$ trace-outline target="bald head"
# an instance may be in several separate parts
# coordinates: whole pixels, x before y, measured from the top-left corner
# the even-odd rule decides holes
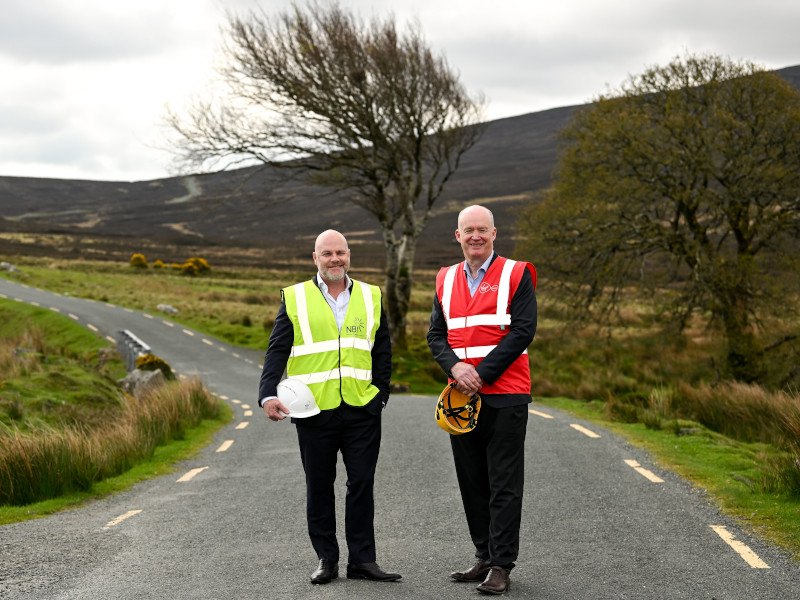
[[[347,248],[347,241],[343,234],[332,229],[321,232],[316,239],[314,251],[319,252],[322,247],[334,245],[339,245]]]
[[[462,223],[466,220],[473,220],[478,219],[486,223],[493,228],[494,224],[493,213],[488,209],[480,205],[471,205],[461,210],[459,214],[457,223],[459,228],[462,228]]]

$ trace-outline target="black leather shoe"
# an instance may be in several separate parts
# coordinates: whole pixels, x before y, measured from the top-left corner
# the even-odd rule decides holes
[[[376,581],[395,581],[401,579],[402,576],[398,573],[388,573],[384,571],[374,562],[370,563],[354,564],[347,564],[347,578],[352,579],[366,579]]]
[[[485,594],[499,595],[508,591],[510,587],[510,583],[509,570],[498,566],[492,566],[484,581],[476,589]]]
[[[450,574],[450,578],[458,582],[482,582],[486,577],[489,571],[490,567],[489,563],[479,559],[474,566],[467,570],[463,571],[457,571]]]
[[[311,575],[311,584],[327,584],[332,580],[338,578],[338,563],[326,560],[327,559],[321,559],[317,568]]]

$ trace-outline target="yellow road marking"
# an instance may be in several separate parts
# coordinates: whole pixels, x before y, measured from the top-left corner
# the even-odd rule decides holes
[[[213,342],[207,339],[203,338],[202,341],[202,342],[210,346],[213,346]]]
[[[186,329],[181,330],[186,334],[190,336],[194,336],[195,334],[193,332]]]
[[[662,483],[665,481],[657,476],[652,472],[645,468],[640,465],[636,460],[626,459],[624,462],[652,482],[657,483]]]
[[[232,445],[234,442],[234,440],[225,440],[216,451],[217,452],[224,452],[228,450]]]
[[[242,404],[241,407],[244,410],[250,409],[251,408],[250,405],[246,404]]]
[[[725,526],[713,525],[709,525],[732,549],[740,555],[745,562],[752,568],[769,569],[770,567],[745,544],[743,542],[736,540],[734,536],[727,530]]]
[[[177,482],[187,482],[194,478],[194,477],[208,468],[207,466],[193,469],[189,471],[177,480]]]
[[[155,318],[151,315],[147,313],[142,313],[142,315],[146,318],[150,319],[154,319]]]
[[[248,426],[249,422],[245,421],[243,422],[241,422],[234,428],[238,430],[244,429]]]
[[[253,411],[251,410],[247,410],[243,412],[243,416],[248,417],[252,416],[253,415]]]
[[[220,346],[219,345],[218,350],[223,352],[227,352],[227,351],[224,347]]]
[[[8,299],[8,296],[2,293],[0,293],[0,298],[7,299]]]
[[[118,342],[114,338],[110,336],[106,336],[106,339],[110,342],[115,344]]]
[[[167,326],[172,327],[174,327],[174,324],[171,322],[164,320],[162,320],[162,323]]]
[[[91,330],[95,332],[97,332],[99,331],[97,327],[96,327],[92,324],[87,324],[87,327]]]
[[[234,352],[234,353],[231,354],[236,358],[240,358],[240,355],[239,354]]]
[[[108,529],[117,525],[121,523],[129,518],[138,514],[142,512],[142,510],[131,510],[116,518],[106,524],[102,529]]]
[[[600,435],[578,424],[570,424],[570,427],[582,433],[588,437],[593,438],[600,438]]]
[[[61,313],[61,310],[59,308],[50,306],[52,307],[49,307],[50,310],[57,313]]]
[[[41,306],[40,303],[39,303],[35,301],[30,301],[30,304],[37,307]]]
[[[528,413],[547,419],[553,419],[554,417],[546,413],[541,412],[533,409],[528,409]]]
[[[74,320],[77,321],[79,321],[79,317],[77,315],[70,313],[68,313],[68,316]]]

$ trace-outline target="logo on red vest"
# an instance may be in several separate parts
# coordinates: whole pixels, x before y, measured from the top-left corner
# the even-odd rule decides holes
[[[492,285],[487,282],[483,282],[479,287],[479,292],[482,293],[486,293],[490,291],[495,292],[498,290],[498,285]]]

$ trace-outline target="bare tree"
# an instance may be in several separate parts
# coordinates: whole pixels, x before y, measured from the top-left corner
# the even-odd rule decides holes
[[[337,5],[309,4],[302,7],[297,4],[273,17],[253,11],[244,17],[230,16],[226,31],[226,66],[221,69],[230,95],[221,107],[210,102],[196,104],[183,119],[171,113],[167,119],[178,135],[176,151],[187,165],[205,169],[254,161],[287,169],[298,169],[315,183],[351,192],[350,200],[373,215],[378,222],[385,246],[385,295],[387,314],[396,345],[406,347],[406,329],[416,245],[446,184],[458,168],[462,155],[475,144],[482,132],[480,121],[483,99],[469,96],[444,58],[431,53],[416,23],[399,32],[393,17],[366,23]]]

